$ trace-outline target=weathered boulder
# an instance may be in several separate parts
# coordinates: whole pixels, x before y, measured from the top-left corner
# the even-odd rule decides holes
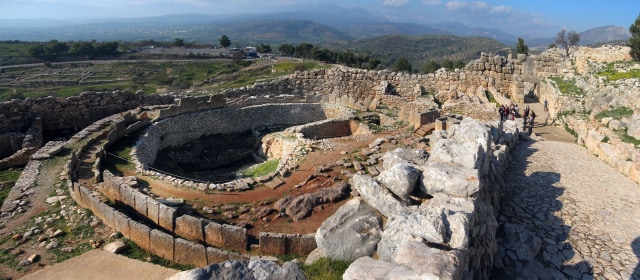
[[[377,214],[375,209],[359,198],[353,198],[337,210],[333,215],[323,222],[316,232],[315,236],[317,245],[321,255],[334,259],[349,260],[354,260],[360,257],[372,255],[381,237],[381,230],[382,219]]]
[[[441,193],[457,197],[469,197],[474,196],[478,193],[480,186],[480,174],[478,174],[478,170],[466,167],[458,166],[450,163],[434,162],[427,163],[427,165],[422,174],[422,184],[420,184],[420,189],[427,194],[433,195],[437,193]]]
[[[398,216],[402,216],[408,212],[403,207],[402,202],[395,197],[390,191],[380,185],[380,183],[372,177],[368,175],[355,174],[352,178],[352,185],[357,190],[367,203],[376,209],[386,217]]]
[[[302,270],[295,262],[287,262],[280,266],[273,262],[258,258],[252,258],[248,261],[228,261],[218,264],[212,264],[208,266],[178,273],[167,279],[170,280],[207,280],[211,279],[230,280],[240,279],[255,280],[277,280],[284,279],[301,280],[306,279]]]
[[[466,262],[466,254],[458,250],[443,250],[431,247],[419,240],[405,240],[399,249],[394,261],[397,264],[408,267],[420,274],[433,274],[439,279],[462,279]]]
[[[421,275],[407,267],[401,265],[397,265],[392,263],[374,259],[370,257],[363,257],[358,259],[349,266],[343,275],[343,280],[379,279],[422,279],[427,280],[434,279],[438,279],[437,275],[427,274]]]
[[[127,248],[127,246],[124,242],[120,241],[114,241],[104,246],[104,248],[103,248],[105,251],[117,254],[121,252],[125,249]]]
[[[420,173],[419,171],[409,165],[403,163],[399,163],[388,169],[380,173],[377,179],[389,190],[404,201],[409,201],[409,194],[415,189]]]
[[[412,211],[408,211],[403,215],[394,216],[389,218],[382,234],[382,238],[378,244],[377,252],[381,260],[394,262],[400,246],[404,241],[416,238],[420,238],[426,242],[444,245],[449,241],[450,235],[446,223],[446,215],[443,209],[419,207],[411,207]]]
[[[429,156],[424,150],[418,149],[396,148],[395,150],[389,151],[383,155],[383,166],[386,171],[391,168],[397,164],[402,163],[413,167],[420,170],[422,165],[426,164]]]
[[[309,216],[315,206],[322,204],[334,202],[344,198],[349,194],[349,185],[344,182],[337,182],[331,187],[322,189],[314,193],[300,195],[300,196],[290,199],[290,201],[284,201],[280,203],[276,203],[281,207],[282,205],[286,205],[286,212],[295,222]]]
[[[460,142],[456,140],[448,139],[443,139],[436,143],[432,150],[429,162],[436,162],[449,163],[468,168],[479,169],[485,175],[488,171],[489,163],[487,155],[482,148],[482,145],[476,142]]]

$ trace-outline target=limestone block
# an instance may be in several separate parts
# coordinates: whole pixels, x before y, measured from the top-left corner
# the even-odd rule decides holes
[[[398,199],[394,197],[392,193],[380,185],[380,183],[370,176],[366,175],[355,174],[352,178],[352,186],[358,191],[368,204],[372,206],[387,217],[404,214],[407,211],[403,208],[403,204]]]
[[[133,189],[123,184],[120,187],[120,196],[122,203],[133,208],[134,206],[135,208],[135,194],[133,193],[138,192]]]
[[[315,238],[315,233],[309,233],[311,234],[297,235],[296,242],[292,242],[289,248],[289,252],[295,254],[303,255],[307,255],[317,248],[317,244]]]
[[[423,171],[422,184],[420,184],[420,190],[428,194],[432,195],[440,193],[456,197],[470,197],[478,194],[480,187],[480,176],[478,170],[460,166],[454,165],[450,163],[434,162],[430,162]]]
[[[349,266],[343,275],[343,280],[379,279],[437,279],[435,275],[420,275],[411,269],[401,265],[397,265],[389,262],[374,259],[370,257],[363,257],[358,259]]]
[[[248,240],[247,231],[245,228],[241,228],[236,226],[228,225],[222,225],[222,231],[224,246],[224,248],[245,252],[247,251],[248,244]]]
[[[147,218],[157,225],[159,224],[159,207],[160,203],[149,197],[147,197]]]
[[[179,238],[176,238],[175,240],[174,261],[178,263],[185,264],[189,264],[200,267],[207,265],[207,254],[204,246],[196,243]]]
[[[204,231],[205,239],[204,241],[208,244],[217,247],[224,247],[224,240],[222,232],[222,225],[214,222],[210,222],[204,226]]]
[[[132,220],[130,220],[129,223],[130,235],[130,239],[133,241],[144,250],[149,251],[150,249],[150,233],[151,229],[145,225]]]
[[[467,257],[463,251],[457,250],[450,250],[446,251],[433,248],[422,242],[416,241],[405,241],[400,247],[394,263],[408,267],[420,274],[433,274],[439,279],[462,279],[464,271],[467,261]]]
[[[101,218],[105,225],[109,226],[107,227],[115,228],[115,223],[114,212],[115,210],[110,206],[102,202],[98,202],[96,212],[93,212],[100,218]],[[98,216],[97,212],[101,214]]]
[[[278,233],[261,232],[259,235],[260,250],[262,254],[273,255],[282,255],[286,253],[286,238],[284,234]]]
[[[404,201],[409,201],[409,195],[415,188],[421,172],[409,165],[400,163],[395,165],[389,169],[381,172],[377,178],[382,184],[385,187]]]
[[[130,234],[129,225],[130,218],[124,214],[120,212],[116,211],[114,211],[114,223],[115,225],[114,229],[122,233],[124,237],[129,238],[130,238]]]
[[[248,260],[250,259],[250,255],[238,253],[239,252],[229,252],[229,260]]]
[[[360,257],[372,255],[381,237],[382,227],[382,219],[377,214],[375,209],[359,198],[353,198],[342,206],[319,227],[315,235],[315,240],[322,256],[329,257],[333,259],[350,260],[354,260]]]
[[[163,228],[171,232],[175,231],[174,230],[174,222],[177,214],[175,209],[170,207],[163,204],[159,204],[158,211],[158,221],[159,221],[158,225]]]
[[[212,247],[206,247],[206,251],[207,259],[208,264],[219,263],[229,260],[229,252],[224,250]]]
[[[133,193],[135,206],[134,207],[137,212],[141,215],[145,217],[147,217],[148,213],[147,212],[147,196],[144,194],[139,192],[135,192]]]
[[[194,217],[189,215],[183,215],[175,219],[175,224],[174,233],[179,236],[186,239],[196,241],[204,241],[204,233],[203,229],[205,221],[203,219]]]
[[[171,235],[155,229],[150,231],[151,253],[163,258],[169,260],[174,260],[174,237]]]

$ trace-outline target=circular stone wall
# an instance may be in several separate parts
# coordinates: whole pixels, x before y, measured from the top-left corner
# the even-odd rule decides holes
[[[159,121],[150,126],[137,144],[133,156],[140,164],[139,168],[146,170],[155,163],[159,152],[167,148],[184,146],[208,135],[230,135],[239,134],[271,126],[289,127],[328,119],[349,119],[353,118],[352,110],[342,106],[333,104],[307,103],[297,104],[269,104],[233,109],[217,109],[200,112],[184,114]]]

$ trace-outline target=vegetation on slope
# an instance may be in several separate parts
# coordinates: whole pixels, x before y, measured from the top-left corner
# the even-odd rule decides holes
[[[351,51],[355,53],[365,54],[380,60],[388,67],[394,64],[395,60],[401,57],[406,57],[413,65],[415,69],[421,69],[431,60],[442,62],[445,60],[457,61],[461,60],[466,62],[478,58],[481,52],[487,52],[503,54],[509,47],[494,40],[489,38],[479,37],[460,37],[452,35],[438,35],[418,36],[396,35],[387,35],[385,36],[360,40],[336,47],[336,48]]]

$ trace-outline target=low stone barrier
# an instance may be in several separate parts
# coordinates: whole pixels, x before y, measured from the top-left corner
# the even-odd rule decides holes
[[[307,234],[303,235],[299,234],[287,234],[267,232],[261,232],[259,236],[260,253],[268,255],[279,255],[290,254],[307,255],[317,248],[314,234]]]

